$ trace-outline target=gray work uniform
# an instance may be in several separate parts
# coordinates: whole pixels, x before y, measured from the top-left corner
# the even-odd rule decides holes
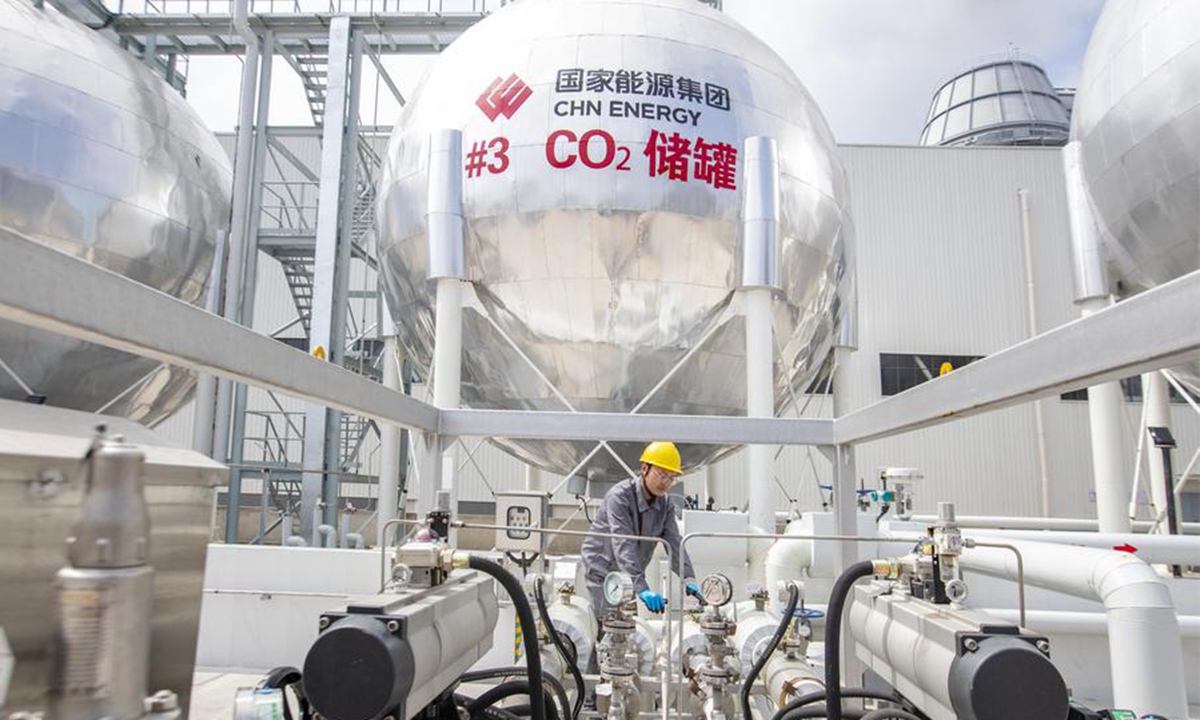
[[[680,556],[680,535],[672,503],[665,496],[648,501],[640,478],[630,478],[615,485],[606,495],[591,526],[591,531],[598,533],[613,533],[665,539],[670,547],[672,572],[677,570],[674,559]],[[581,552],[586,568],[586,582],[596,619],[601,619],[609,608],[603,597],[602,584],[605,577],[610,571],[617,570],[626,573],[633,579],[635,595],[648,588],[644,571],[659,543],[599,537],[590,534],[583,542]],[[683,577],[693,577],[694,573],[690,558],[683,554]]]

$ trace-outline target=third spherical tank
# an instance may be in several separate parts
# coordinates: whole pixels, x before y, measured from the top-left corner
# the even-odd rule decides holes
[[[478,303],[469,298],[464,320],[462,401],[467,407],[630,412],[703,340],[700,349],[639,409],[643,413],[745,414],[744,322],[737,309],[745,139],[765,135],[777,141],[781,171],[780,286],[772,304],[777,346],[774,377],[777,408],[812,381],[850,310],[853,284],[845,253],[851,236],[846,182],[832,136],[816,104],[784,60],[729,17],[693,0],[524,0],[499,11],[467,32],[444,51],[403,111],[389,146],[378,206],[380,251],[388,297],[405,346],[425,374],[432,362],[434,284],[427,279],[426,218],[430,134],[444,128],[462,130],[466,273]],[[573,468],[593,446],[587,443],[497,441],[516,456],[560,474]],[[695,445],[684,449],[684,466],[697,467],[727,448]],[[636,463],[637,446],[617,446],[627,463]],[[616,467],[603,452],[594,457],[597,469]],[[538,376],[540,371],[567,403]]]

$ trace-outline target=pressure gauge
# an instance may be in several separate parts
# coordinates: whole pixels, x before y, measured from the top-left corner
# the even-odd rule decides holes
[[[618,606],[633,600],[634,595],[632,578],[625,573],[614,571],[607,574],[602,585],[603,595],[608,605]]]
[[[714,573],[704,577],[701,583],[701,594],[706,603],[717,607],[724,606],[732,599],[733,591],[732,583],[728,577],[718,573]]]

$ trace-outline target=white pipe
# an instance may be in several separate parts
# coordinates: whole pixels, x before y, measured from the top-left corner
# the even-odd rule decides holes
[[[1108,631],[1108,620],[1105,614],[1097,612],[1027,610],[1026,615],[1026,627],[1036,632],[1050,634],[1079,635],[1105,635]],[[1180,634],[1181,638],[1192,639],[1200,638],[1200,616],[1178,616]],[[1020,614],[1016,609],[1002,608],[988,608],[980,611],[1009,622],[1017,622]]]
[[[1022,236],[1026,293],[1028,333],[1026,337],[1033,338],[1039,333],[1037,319],[1030,214],[1029,191],[1021,187],[1018,191],[1018,200],[1021,216],[1021,230]],[[1050,484],[1045,433],[1045,423],[1043,401],[1039,399],[1033,403],[1041,500],[1042,516],[1049,517],[1051,513]]]
[[[776,540],[767,551],[764,564],[765,586],[768,592],[775,592],[782,582],[798,580],[806,576],[812,563],[812,550],[813,544],[811,540],[802,539],[798,540]],[[786,535],[811,533],[811,528],[804,528],[799,521],[790,522],[784,531]]]
[[[1146,562],[1154,564],[1173,564],[1188,565],[1200,563],[1200,537],[1139,534],[1120,534],[1077,532],[1051,532],[1031,530],[972,530],[965,534],[972,537],[1012,539],[1068,545],[1108,550],[1129,546],[1136,548],[1136,552],[1131,553]]]
[[[386,543],[383,529],[386,523],[396,518],[398,514],[401,449],[402,436],[400,427],[391,423],[383,423],[380,428],[380,458],[379,487],[377,505],[377,545],[382,546]],[[385,337],[382,364],[383,385],[390,390],[399,391],[403,388],[400,369],[399,344],[395,335],[395,328],[385,307],[384,312]]]
[[[1169,385],[1160,372],[1155,371],[1142,375],[1143,402],[1145,403],[1145,427],[1140,429],[1148,456],[1149,471],[1147,480],[1156,515],[1165,517],[1169,484],[1174,485],[1174,480],[1167,478],[1161,450],[1150,443],[1147,434],[1147,427],[1170,427]],[[1165,521],[1158,525],[1156,531],[1165,534],[1168,530]]]
[[[780,175],[778,148],[774,139],[767,137],[748,137],[744,144],[744,191],[742,202],[741,290],[745,328],[746,376],[746,417],[775,417],[774,393],[775,389],[773,318],[773,290],[779,287]],[[752,444],[747,447],[749,484],[748,501],[748,523],[753,532],[775,533],[774,498],[774,448],[768,445]],[[750,541],[748,545],[751,579],[764,578],[764,560],[770,543]]]
[[[1088,388],[1088,409],[1097,516],[1101,532],[1130,532],[1132,528],[1127,500],[1130,490],[1122,456],[1123,414],[1123,394],[1118,382],[1110,382]],[[1086,317],[1110,306],[1109,297],[1092,297],[1080,301],[1081,314]]]
[[[1075,531],[1083,532],[1098,531],[1098,521],[1084,518],[1057,518],[998,516],[958,515],[956,521],[961,528],[982,528]],[[937,519],[935,515],[913,515],[910,521],[925,525],[933,525]],[[1185,534],[1200,534],[1200,523],[1182,523],[1181,528]],[[1153,524],[1147,521],[1133,521],[1133,530],[1137,532],[1148,532]]]
[[[772,301],[771,290],[764,288],[744,289],[747,372],[747,417],[770,417],[774,416],[773,373],[774,366],[771,311]],[[753,530],[772,535],[775,528],[773,486],[773,447],[765,445],[748,445],[749,506],[748,521]],[[751,577],[762,576],[752,564]]]
[[[1025,580],[1028,584],[1078,597],[1102,602],[1106,609],[1114,705],[1132,710],[1138,715],[1155,714],[1170,718],[1188,717],[1188,710],[1179,626],[1170,592],[1164,580],[1147,564],[1129,554],[1063,545],[1018,541],[1014,543],[1023,555]],[[961,561],[964,568],[1014,581],[1017,577],[1017,564],[1013,553],[1001,549],[977,548],[962,553]]]
[[[439,408],[458,408],[460,403],[462,335],[462,281],[455,278],[442,278],[437,280],[433,388],[433,404]],[[437,489],[450,491],[450,508],[452,515],[457,505],[457,490],[455,486],[455,475],[456,463],[453,445],[443,450],[441,476]],[[421,498],[423,505],[426,498]]]
[[[338,535],[336,528],[331,525],[326,524],[322,524],[317,527],[317,533],[322,537],[317,546],[321,547],[330,548],[336,547]]]
[[[524,471],[524,487],[526,491],[530,491],[545,492],[545,475],[541,469],[532,465],[526,465]]]
[[[768,661],[763,670],[769,699],[778,708],[796,697],[824,690],[825,686],[821,675],[803,658],[790,658],[781,652],[776,652]]]
[[[439,408],[456,408],[460,405],[461,380],[463,285],[466,279],[464,234],[462,212],[462,132],[451,128],[431,132],[426,222],[427,228],[428,278],[436,281],[434,357],[432,384],[433,404]],[[444,448],[430,447],[429,452],[440,456],[420,479],[417,513],[421,516],[433,509],[437,493],[445,489],[449,494],[450,513],[456,513],[458,496],[454,478],[456,466],[453,445]]]

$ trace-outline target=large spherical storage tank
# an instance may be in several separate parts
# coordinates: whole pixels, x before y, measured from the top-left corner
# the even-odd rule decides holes
[[[1082,171],[1102,233],[1106,253],[1119,295],[1129,295],[1177,278],[1200,267],[1200,3],[1184,0],[1109,0],[1100,16],[1088,47],[1073,114],[1073,137],[1080,142]],[[1180,378],[1200,392],[1200,363],[1177,368]]]
[[[380,249],[389,301],[405,345],[420,368],[428,372],[432,354],[434,284],[427,279],[426,206],[430,134],[445,127],[462,130],[466,271],[479,301],[465,312],[462,400],[472,408],[566,410],[565,405],[520,355],[525,354],[577,411],[628,412],[634,409],[708,332],[712,336],[638,411],[644,413],[745,414],[744,321],[731,307],[738,283],[744,140],[755,135],[776,138],[781,170],[781,286],[772,306],[778,346],[775,371],[777,405],[786,403],[788,382],[801,393],[827,355],[847,306],[851,278],[843,258],[849,232],[846,183],[832,135],[813,99],[781,58],[730,18],[694,0],[522,0],[482,21],[444,51],[403,111],[388,150],[378,206]],[[573,469],[595,445],[498,440],[502,447],[530,463],[561,473]],[[724,447],[684,447],[684,467],[695,467],[716,457]],[[601,451],[587,468],[604,471],[620,467]],[[635,468],[639,446],[617,446],[622,457]]]
[[[219,230],[228,227],[231,170],[224,152],[184,99],[138,59],[47,5],[39,9],[24,0],[0,0],[0,232],[13,233],[58,249],[197,305],[204,300]],[[0,397],[19,400],[38,395],[51,405],[125,416],[150,425],[168,415],[184,402],[194,384],[194,374],[143,358],[12,323],[0,322],[0,356],[11,372],[0,370]]]

